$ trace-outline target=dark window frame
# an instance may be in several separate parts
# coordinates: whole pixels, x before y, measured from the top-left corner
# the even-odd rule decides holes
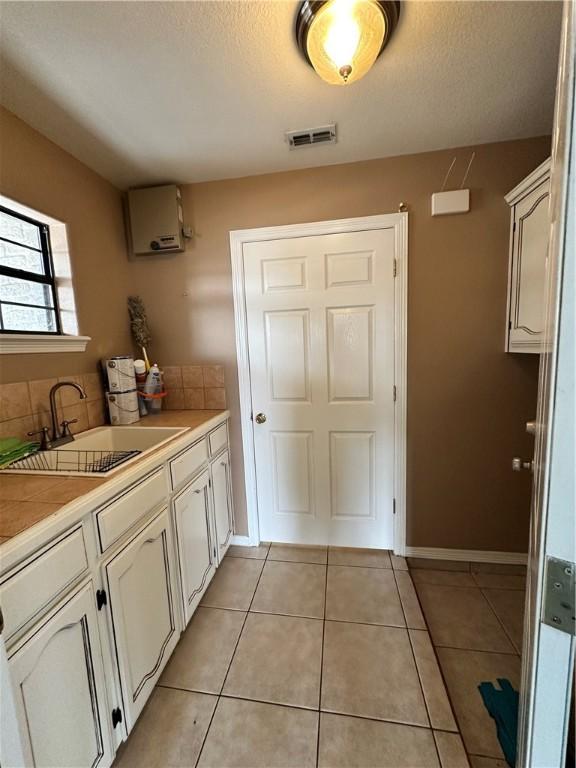
[[[34,225],[38,228],[41,247],[37,248],[20,243],[5,237],[0,236],[0,240],[41,254],[45,273],[42,275],[26,270],[17,269],[0,265],[0,275],[6,276],[38,283],[47,286],[50,290],[52,305],[48,307],[20,302],[13,302],[0,299],[0,334],[59,336],[63,335],[59,308],[55,273],[50,240],[50,231],[48,225],[5,206],[0,205],[0,211],[13,217]],[[55,331],[41,330],[22,330],[8,329],[4,327],[2,312],[2,305],[17,306],[44,309],[54,312],[56,327]]]

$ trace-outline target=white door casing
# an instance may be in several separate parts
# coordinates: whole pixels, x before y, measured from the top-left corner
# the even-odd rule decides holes
[[[404,549],[405,402],[407,214],[402,213],[356,219],[231,233],[242,420],[250,536],[251,544],[261,538],[282,541],[396,548],[399,553]],[[266,413],[266,423],[254,425],[251,411]],[[393,498],[396,502],[396,521],[393,516]]]
[[[566,750],[576,649],[576,638],[564,615],[559,625],[557,615],[546,621],[546,604],[550,592],[547,588],[547,569],[552,558],[563,561],[574,579],[574,565],[576,559],[575,496],[575,406],[574,391],[576,310],[574,288],[576,280],[576,101],[575,89],[576,33],[576,16],[573,3],[565,3],[554,123],[550,204],[551,215],[549,261],[545,301],[545,324],[543,354],[540,367],[528,577],[525,610],[519,718],[517,765],[529,768],[548,768],[567,764]]]

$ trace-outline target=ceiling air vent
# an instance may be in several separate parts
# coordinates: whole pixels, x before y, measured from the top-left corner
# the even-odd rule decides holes
[[[311,129],[296,131],[289,131],[285,133],[285,137],[291,151],[298,148],[320,144],[336,143],[337,139],[336,134],[336,125],[332,124]]]

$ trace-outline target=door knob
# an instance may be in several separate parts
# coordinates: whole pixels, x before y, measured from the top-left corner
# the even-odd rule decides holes
[[[529,471],[533,471],[534,462],[530,460],[526,461],[519,457],[514,457],[512,460],[512,471],[520,472],[524,470]]]
[[[255,418],[256,423],[258,424],[262,424],[266,422],[266,415],[263,413],[258,413]]]

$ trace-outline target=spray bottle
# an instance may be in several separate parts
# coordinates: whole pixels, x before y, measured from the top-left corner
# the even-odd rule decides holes
[[[144,387],[144,393],[149,395],[161,393],[163,388],[161,374],[158,366],[155,362],[151,367],[148,373]],[[159,413],[161,409],[161,398],[146,398],[148,413],[151,414]]]

